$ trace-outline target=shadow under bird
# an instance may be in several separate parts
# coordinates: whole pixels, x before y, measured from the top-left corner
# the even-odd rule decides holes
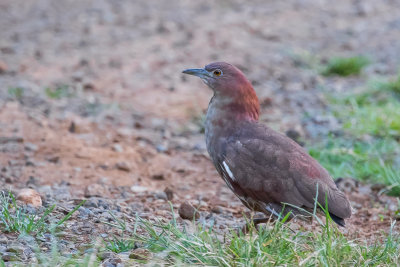
[[[281,216],[291,212],[291,216],[305,214],[304,210],[314,209],[316,195],[319,204],[324,207],[328,206],[328,211],[332,220],[341,226],[345,226],[345,219],[351,217],[351,208],[348,200],[344,193],[339,190],[328,172],[299,145],[287,137],[258,122],[260,108],[257,96],[251,84],[242,72],[233,65],[223,62],[214,62],[202,68],[184,70],[183,73],[199,77],[213,90],[214,94],[209,104],[205,122],[205,130],[207,150],[218,172],[228,186],[247,208],[255,211],[262,212],[267,215]],[[254,224],[267,221],[268,218],[254,219]]]

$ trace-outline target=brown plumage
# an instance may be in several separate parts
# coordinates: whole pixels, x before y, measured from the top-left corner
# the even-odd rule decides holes
[[[348,199],[336,186],[328,172],[299,145],[287,137],[258,122],[259,112],[259,101],[251,84],[240,70],[231,64],[220,62],[208,64],[204,69],[189,69],[182,72],[200,77],[214,92],[208,108],[205,125],[207,149],[218,172],[232,191],[237,195],[244,205],[253,210],[276,215],[290,211],[294,214],[302,214],[302,211],[293,207],[310,209],[314,208],[316,195],[318,195],[318,202],[325,208],[325,199],[328,199],[328,210],[332,219],[341,226],[345,226],[344,219],[351,217],[351,209]]]

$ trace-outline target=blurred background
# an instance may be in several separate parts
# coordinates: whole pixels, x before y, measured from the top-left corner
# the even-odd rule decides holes
[[[177,207],[183,200],[200,203],[203,211],[209,211],[216,206],[222,207],[224,219],[221,228],[237,222],[231,218],[240,218],[244,209],[218,176],[208,158],[203,137],[203,119],[212,92],[198,79],[184,76],[181,72],[184,68],[201,67],[213,61],[226,61],[239,67],[252,82],[260,100],[262,111],[261,120],[299,142],[337,178],[344,177],[342,189],[356,197],[352,206],[361,213],[371,208],[369,200],[371,194],[381,192],[397,195],[400,178],[400,52],[400,2],[396,0],[338,0],[334,2],[325,0],[251,1],[83,1],[17,0],[0,2],[0,187],[15,190],[28,187],[38,191],[45,203],[67,203],[72,199],[88,198],[95,203],[99,201],[115,203],[145,215],[169,216],[167,200],[172,200]],[[396,199],[387,197],[380,208],[396,205],[387,211],[389,220],[397,209]],[[355,216],[359,225],[372,225],[367,219]]]

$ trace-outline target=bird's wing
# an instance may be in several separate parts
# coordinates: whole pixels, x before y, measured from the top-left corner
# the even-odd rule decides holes
[[[261,130],[265,133],[257,135],[258,128],[252,135],[244,134],[231,138],[226,144],[224,154],[219,161],[221,171],[225,177],[229,178],[228,185],[240,191],[244,195],[265,203],[289,203],[295,206],[313,208],[318,187],[318,202],[325,207],[325,200],[327,196],[329,212],[341,218],[348,218],[351,214],[351,208],[345,195],[338,189],[327,171],[315,160],[305,152],[303,148],[289,138],[266,127]]]

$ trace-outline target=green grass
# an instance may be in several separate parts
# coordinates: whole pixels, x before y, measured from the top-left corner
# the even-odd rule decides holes
[[[139,235],[135,235],[135,239],[145,248],[154,253],[154,257],[151,261],[174,265],[229,266],[378,266],[394,266],[400,263],[400,237],[390,231],[383,243],[376,242],[370,243],[358,240],[348,240],[329,220],[321,225],[321,232],[298,231],[295,233],[290,230],[290,224],[276,223],[271,223],[264,227],[260,227],[258,231],[253,230],[246,235],[232,231],[226,234],[223,238],[216,235],[212,228],[206,229],[199,225],[195,232],[189,232],[183,227],[178,226],[174,222],[166,223],[142,221],[145,232]]]
[[[393,190],[400,193],[398,185],[400,185],[400,175],[398,163],[396,163],[396,158],[399,157],[400,145],[392,139],[386,140],[377,139],[379,140],[363,141],[349,138],[345,139],[342,137],[328,137],[325,140],[313,145],[309,149],[310,155],[317,159],[329,172],[334,178],[343,177],[352,177],[357,179],[374,183],[382,183],[393,186]]]
[[[69,86],[67,85],[62,85],[55,88],[51,88],[49,87],[45,88],[45,93],[47,96],[48,97],[52,99],[59,99],[67,97],[71,97],[73,95]]]
[[[135,244],[133,240],[121,238],[114,236],[113,239],[106,244],[106,249],[116,253],[126,252],[131,250],[135,248]]]
[[[9,88],[8,91],[8,95],[12,98],[18,100],[20,100],[23,96],[25,92],[25,89],[20,87],[12,87],[14,88]]]
[[[363,87],[347,93],[328,95],[331,106],[332,114],[342,122],[343,135],[326,137],[318,143],[309,146],[309,152],[314,157],[335,177],[350,177],[371,182],[387,184],[392,194],[400,195],[400,100],[397,94],[397,88],[400,84],[400,78],[393,80],[385,81],[381,80],[369,82]]]
[[[334,75],[343,76],[358,75],[362,72],[360,71],[369,64],[369,59],[364,56],[357,56],[353,57],[334,57],[328,60],[327,64],[324,67],[321,74],[325,76],[330,76]]]
[[[50,225],[47,219],[52,212],[55,208],[55,204],[45,209],[41,217],[36,214],[31,214],[27,212],[26,208],[17,205],[15,198],[11,192],[7,196],[3,191],[0,195],[0,232],[10,233],[15,232],[22,234],[36,235],[41,234],[47,232],[52,228],[59,226],[69,219],[72,214],[82,205],[84,204],[84,200],[76,207],[70,212],[66,215],[60,220],[55,223],[54,226]]]

